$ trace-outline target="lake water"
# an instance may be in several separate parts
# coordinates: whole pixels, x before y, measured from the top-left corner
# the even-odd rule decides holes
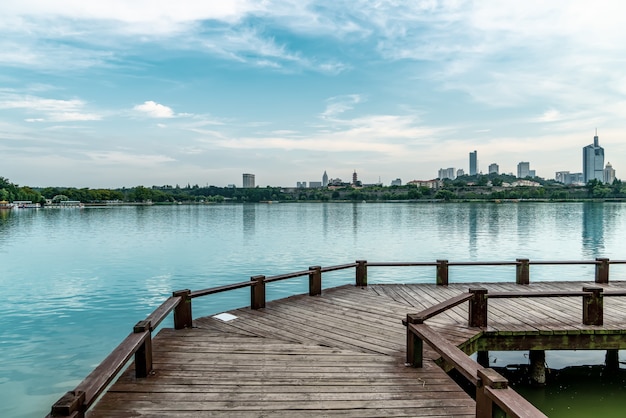
[[[370,261],[512,261],[519,257],[534,260],[591,260],[597,257],[625,260],[626,206],[618,203],[523,203],[498,204],[482,203],[445,204],[409,203],[325,203],[123,207],[72,209],[51,209],[0,211],[0,290],[4,306],[0,322],[0,417],[39,417],[45,415],[54,401],[82,380],[133,328],[175,290],[187,288],[194,290],[243,281],[257,274],[272,275],[308,269],[315,265],[330,266],[362,259]],[[249,288],[232,292],[194,300],[194,317],[248,305]],[[434,267],[422,268],[369,269],[369,282],[434,282]],[[515,268],[450,267],[451,282],[515,280]],[[593,280],[592,266],[532,266],[530,280]],[[307,278],[268,284],[269,299],[307,291]],[[353,269],[324,275],[324,287],[355,282]],[[612,280],[626,278],[626,267],[611,266]]]

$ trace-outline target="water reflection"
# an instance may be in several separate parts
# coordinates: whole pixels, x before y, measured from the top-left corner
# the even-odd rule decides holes
[[[605,207],[604,203],[586,202],[583,205],[583,214],[582,219],[583,223],[582,228],[582,238],[583,254],[588,257],[594,258],[599,257],[604,253],[604,211]]]
[[[256,225],[256,204],[243,204],[243,210],[242,214],[243,218],[243,229],[244,235],[250,234],[254,234]]]

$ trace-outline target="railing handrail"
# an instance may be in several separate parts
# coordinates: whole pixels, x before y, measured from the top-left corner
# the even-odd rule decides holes
[[[136,361],[148,362],[146,366],[151,369],[151,332],[174,310],[175,328],[190,327],[192,322],[191,307],[191,299],[247,287],[251,288],[251,308],[256,309],[265,307],[265,284],[297,277],[309,276],[310,296],[321,294],[321,273],[356,268],[356,286],[367,286],[367,267],[437,267],[437,285],[448,285],[448,267],[453,266],[516,266],[516,284],[529,284],[529,265],[596,265],[596,283],[608,283],[608,265],[613,264],[626,264],[626,260],[610,260],[606,258],[596,258],[596,260],[570,261],[533,261],[526,259],[517,259],[513,261],[468,261],[450,262],[446,260],[436,260],[436,262],[369,262],[362,260],[350,263],[325,267],[311,267],[306,270],[272,276],[253,276],[252,280],[193,291],[188,290],[173,292],[174,296],[167,299],[144,320],[140,322],[144,328],[136,326],[134,332],[124,339],[74,390],[67,393],[53,406],[52,411],[61,416],[70,410],[85,412],[111,381],[121,370],[134,354]],[[472,296],[465,295],[453,300],[444,302],[423,312],[422,322],[427,319],[472,298]],[[626,296],[626,292],[613,291],[605,292],[604,296]],[[575,296],[588,295],[589,292],[572,292],[560,296]],[[485,297],[494,298],[506,297],[500,292],[495,292]],[[149,349],[150,353],[143,353],[143,349]],[[526,297],[541,297],[534,294]],[[138,359],[139,354],[146,358]],[[551,292],[555,297],[558,292]]]

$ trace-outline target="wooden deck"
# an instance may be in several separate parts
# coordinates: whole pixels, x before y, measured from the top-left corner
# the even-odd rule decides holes
[[[443,286],[425,285],[372,285],[365,287],[345,286],[324,290],[321,296],[301,295],[267,303],[266,308],[257,311],[246,308],[229,311],[238,318],[227,322],[209,317],[194,320],[194,328],[182,330],[162,329],[153,341],[153,374],[144,379],[135,379],[132,365],[109,389],[88,414],[92,417],[164,417],[233,416],[237,417],[286,416],[345,416],[362,417],[385,416],[475,416],[475,402],[434,362],[439,356],[427,347],[424,369],[406,367],[406,329],[401,322],[408,313],[416,313],[466,291],[473,284],[458,284]],[[489,301],[489,327],[485,330],[467,327],[467,302],[425,322],[456,345],[462,345],[483,332],[537,335],[613,335],[612,347],[626,339],[618,336],[626,326],[626,297],[604,298],[604,326],[581,326],[581,298],[494,299]],[[620,290],[626,289],[624,281],[601,286],[592,282],[557,282],[526,285],[506,284],[480,284],[491,292],[512,291],[580,291],[584,285]]]

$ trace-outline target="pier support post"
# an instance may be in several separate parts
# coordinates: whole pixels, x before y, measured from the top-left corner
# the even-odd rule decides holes
[[[603,288],[597,287],[583,287],[583,292],[592,292],[584,296],[583,297],[583,325],[603,325]]]
[[[357,263],[356,268],[356,286],[360,286],[363,287],[367,286],[367,261],[363,260],[357,260],[356,263]]]
[[[436,275],[436,284],[439,286],[448,286],[448,268],[449,270],[448,260],[437,260]]]
[[[406,363],[416,368],[423,368],[423,342],[410,328],[410,324],[422,323],[421,319],[418,319],[417,315],[413,314],[407,314],[406,321],[407,334],[406,357]]]
[[[265,308],[266,304],[265,279],[265,275],[260,275],[251,277],[251,281],[255,282],[251,287],[251,309],[258,309]]]
[[[151,322],[144,320],[138,322],[133,329],[133,333],[147,333],[143,343],[135,353],[135,374],[136,378],[145,378],[152,372],[153,368],[152,355]]]
[[[529,356],[530,364],[529,377],[533,386],[544,386],[546,382],[545,355],[545,350],[529,350]]]
[[[185,289],[173,292],[173,297],[182,297],[182,300],[179,302],[174,311],[174,321],[175,329],[192,328],[192,310],[191,299],[190,295],[191,291],[189,289]]]
[[[605,357],[605,368],[607,372],[612,373],[619,371],[619,349],[607,349]]]
[[[515,260],[517,261],[516,271],[516,284],[521,285],[529,285],[529,259],[523,259],[519,258]]]
[[[595,272],[595,282],[601,284],[605,284],[609,283],[609,258],[596,258],[596,263],[597,261]]]
[[[480,288],[470,288],[468,291],[474,295],[469,301],[469,327],[487,327],[487,310],[488,306],[487,301],[487,289],[478,287]]]
[[[485,368],[489,368],[489,351],[485,351],[481,350],[477,352],[477,360],[476,360],[478,364]]]
[[[321,266],[313,266],[309,268],[309,295],[312,296],[320,295],[322,290],[321,278],[322,280]]]

